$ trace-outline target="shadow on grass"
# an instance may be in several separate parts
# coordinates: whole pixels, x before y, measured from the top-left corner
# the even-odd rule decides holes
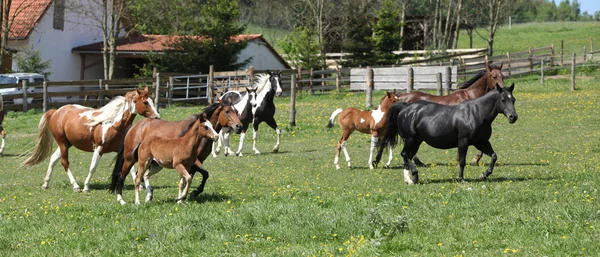
[[[223,195],[218,193],[213,193],[205,194],[207,193],[202,193],[195,197],[195,198],[190,196],[188,197],[188,201],[193,201],[197,203],[214,202],[224,202],[231,199],[232,198],[227,195]]]
[[[553,177],[531,178],[523,177],[493,177],[493,174],[485,180],[481,180],[477,178],[466,178],[463,180],[467,183],[487,182],[494,183],[498,183],[509,181],[513,181],[517,182],[528,181],[542,180],[547,181],[554,180],[557,178]],[[457,183],[459,182],[457,178],[448,178],[444,179],[422,179],[419,183],[427,184],[450,183]]]

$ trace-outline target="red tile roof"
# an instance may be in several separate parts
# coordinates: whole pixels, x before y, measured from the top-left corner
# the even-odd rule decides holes
[[[181,36],[157,35],[140,35],[124,38],[118,38],[117,43],[116,52],[148,52],[152,51],[157,52],[165,51],[170,49],[170,44]],[[78,51],[82,52],[89,51],[101,51],[103,46],[103,41],[98,42],[73,48],[73,51]],[[259,39],[263,38],[261,34],[242,34],[244,35],[239,35],[233,38],[236,42],[244,39],[251,40]]]
[[[14,17],[14,21],[10,29],[9,34],[9,40],[20,40],[27,39],[31,32],[52,2],[51,0],[13,0],[10,9],[10,16]]]

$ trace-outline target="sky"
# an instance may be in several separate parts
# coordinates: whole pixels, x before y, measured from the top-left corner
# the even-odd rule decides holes
[[[593,15],[596,11],[600,11],[600,0],[579,0],[581,12],[582,13],[585,11],[589,12],[588,13],[588,14]],[[557,5],[560,1],[556,1]]]

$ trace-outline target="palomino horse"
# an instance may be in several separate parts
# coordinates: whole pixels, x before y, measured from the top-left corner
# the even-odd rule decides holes
[[[470,144],[491,157],[490,167],[479,178],[483,180],[492,174],[497,157],[489,141],[492,133],[492,123],[499,113],[504,114],[510,123],[514,123],[518,118],[514,104],[516,100],[512,95],[514,84],[505,90],[497,84],[495,90],[481,97],[455,105],[449,106],[427,101],[419,101],[412,103],[399,102],[393,105],[389,113],[387,130],[380,148],[386,146],[396,146],[398,134],[404,140],[404,146],[401,154],[404,161],[404,175],[406,183],[413,184],[418,182],[418,173],[415,164],[411,162],[412,157],[416,154],[422,141],[435,148],[442,149],[458,148],[459,164],[460,169],[458,178],[460,182],[464,181],[464,170],[466,154]]]
[[[273,149],[275,153],[279,151],[281,132],[274,118],[274,116],[276,109],[273,100],[275,96],[279,96],[282,91],[280,83],[281,77],[281,72],[274,72],[268,71],[268,74],[262,74],[258,75],[254,83],[256,92],[255,104],[252,104],[251,115],[240,113],[240,115],[243,127],[240,137],[240,141],[237,152],[226,152],[226,155],[233,154],[238,156],[242,156],[242,150],[246,132],[250,122],[252,122],[254,132],[253,137],[253,150],[255,154],[260,154],[260,152],[256,146],[256,141],[258,137],[258,127],[261,122],[266,122],[270,127],[276,131],[277,137],[277,141]],[[223,95],[223,98],[227,97],[231,97],[233,102],[237,104],[236,99],[239,99],[239,95],[231,91]],[[229,138],[228,131],[223,130],[223,138]],[[229,149],[229,140],[224,140],[225,149]],[[217,145],[214,156],[220,151],[220,145]],[[247,103],[241,103],[245,106]]]
[[[338,170],[340,167],[338,163],[341,149],[344,152],[348,167],[351,168],[350,157],[346,148],[346,142],[351,134],[356,130],[366,134],[371,134],[371,141],[369,161],[368,161],[370,170],[374,168],[373,158],[373,154],[380,138],[385,132],[387,119],[385,117],[389,109],[398,99],[395,95],[396,91],[395,89],[392,93],[386,92],[377,110],[369,111],[365,111],[351,107],[344,110],[340,109],[336,109],[332,114],[329,120],[327,127],[331,129],[334,125],[334,119],[339,113],[338,122],[343,131],[342,135],[337,145],[336,152],[334,159],[334,164]],[[393,159],[391,146],[389,152],[389,159],[386,165],[387,167]]]
[[[240,120],[244,124],[246,124],[246,127],[242,129],[244,133],[241,136],[242,143],[245,137],[245,132],[250,122],[252,122],[253,117],[252,114],[252,108],[257,105],[256,100],[256,90],[251,88],[246,87],[246,92],[229,91],[220,98],[223,99],[226,97],[231,100],[231,102],[235,104],[235,109],[237,110]],[[229,149],[229,139],[230,137],[229,128],[224,127],[220,132],[219,140],[217,142],[213,142],[212,151],[212,155],[216,158],[219,154],[222,143],[224,144],[224,156],[233,155],[238,155]],[[239,144],[238,150],[240,156],[243,144]],[[215,147],[214,143],[217,143],[216,147]]]
[[[497,84],[504,89],[503,75],[501,71],[503,65],[501,63],[500,66],[496,66],[486,65],[486,69],[480,71],[475,76],[465,83],[457,90],[450,94],[443,96],[438,96],[416,91],[410,93],[400,94],[398,97],[398,101],[409,103],[421,100],[425,100],[445,105],[456,105],[464,101],[478,98],[495,89],[496,84]],[[473,163],[477,165],[483,154],[479,152],[476,158],[473,159]],[[423,166],[423,164],[416,155],[413,161],[418,165]],[[381,158],[381,152],[379,152],[376,159],[375,163],[379,162]]]
[[[184,122],[178,136],[172,138],[170,130],[161,130],[157,127],[153,127],[160,131],[145,138],[134,150],[134,156],[137,156],[139,169],[134,183],[135,195],[135,203],[139,205],[139,193],[141,178],[145,177],[146,188],[150,194],[146,197],[146,201],[152,200],[151,188],[149,184],[149,178],[161,169],[151,168],[155,162],[160,167],[174,169],[180,174],[179,192],[178,196],[175,200],[179,203],[186,198],[189,187],[192,181],[192,177],[189,173],[190,167],[197,162],[198,150],[202,138],[207,137],[213,140],[218,134],[212,127],[210,121],[206,120],[204,114],[196,114]],[[119,197],[122,197],[122,185],[119,189]],[[126,204],[122,199],[118,199],[121,204]]]
[[[170,136],[174,138],[178,136],[178,132],[188,123],[188,119],[177,122],[172,122],[155,119],[144,119],[133,126],[126,132],[120,149],[117,154],[110,189],[114,192],[118,188],[122,189],[125,177],[129,169],[135,174],[135,169],[134,165],[138,158],[134,154],[134,149],[146,138],[154,134],[160,134],[163,136]],[[235,108],[227,101],[222,100],[208,107],[203,111],[202,115],[209,117],[209,121],[214,125],[214,130],[218,131],[225,127],[231,128],[237,133],[241,132],[242,125],[240,121]],[[212,149],[212,140],[202,138],[198,151],[198,162],[189,171],[192,177],[197,171],[202,174],[203,178],[201,183],[197,190],[192,193],[192,197],[202,192],[209,175],[208,171],[203,168],[202,164]],[[151,167],[151,171],[155,169],[159,170],[162,168],[156,164]],[[145,180],[146,184],[149,185],[149,181]],[[147,188],[151,194],[151,189]],[[122,174],[123,180],[120,179]]]
[[[53,168],[60,158],[75,192],[79,192],[79,187],[69,168],[68,150],[72,146],[87,152],[93,152],[92,162],[84,186],[84,192],[89,190],[89,186],[92,176],[95,171],[101,156],[105,153],[118,151],[122,139],[125,131],[133,122],[136,114],[151,118],[160,118],[146,86],[143,90],[137,89],[129,92],[124,96],[119,96],[98,110],[78,105],[66,105],[56,110],[49,110],[41,118],[38,128],[38,140],[33,152],[29,154],[23,165],[32,166],[40,163],[49,155],[52,149],[52,136],[57,141],[58,148],[51,157],[42,188],[47,188],[52,174]]]
[[[1,94],[0,95],[0,134],[2,138],[2,142],[0,146],[0,155],[2,155],[5,148],[5,141],[6,133],[4,129],[3,124],[5,113],[3,107],[3,98]]]

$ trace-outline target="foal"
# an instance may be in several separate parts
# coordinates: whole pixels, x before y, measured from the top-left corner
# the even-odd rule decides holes
[[[198,147],[203,137],[214,139],[217,134],[212,127],[211,123],[201,114],[193,115],[191,121],[180,133],[177,138],[167,137],[158,133],[153,134],[145,139],[137,148],[138,164],[139,168],[136,177],[134,185],[135,193],[135,203],[139,205],[139,191],[141,178],[148,172],[147,176],[148,178],[159,171],[153,172],[149,169],[154,159],[162,168],[175,169],[180,174],[179,193],[176,200],[179,204],[186,197],[193,177],[188,172],[197,160],[198,152]]]
[[[350,135],[356,130],[366,134],[371,134],[371,141],[369,161],[369,168],[374,169],[373,154],[378,144],[379,139],[384,135],[387,125],[387,119],[385,119],[386,114],[392,105],[397,101],[396,90],[391,93],[386,91],[386,93],[376,111],[365,111],[351,107],[344,110],[338,109],[333,112],[329,120],[327,127],[331,129],[334,125],[334,117],[339,114],[338,122],[343,131],[343,133],[338,143],[334,160],[335,169],[340,169],[338,162],[340,154],[340,150],[343,150],[344,152],[348,167],[351,168],[350,157],[345,146]],[[389,158],[386,167],[388,167],[393,159],[391,146],[389,149]]]

